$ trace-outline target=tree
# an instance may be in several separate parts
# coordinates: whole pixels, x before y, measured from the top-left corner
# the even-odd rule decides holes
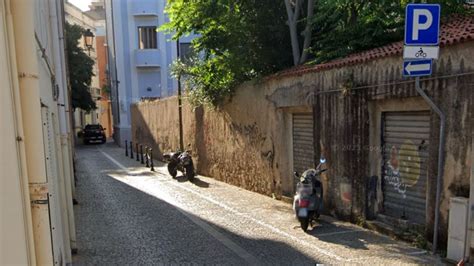
[[[193,33],[198,34],[192,43],[198,57],[192,60],[193,64],[180,68],[180,73],[187,76],[187,83],[192,89],[188,94],[195,104],[209,103],[215,106],[232,93],[235,86],[244,81],[257,78],[291,66],[291,46],[285,23],[286,19],[284,2],[271,0],[170,0],[166,9],[171,21],[161,29],[174,34],[174,39]]]
[[[175,74],[187,76],[186,83],[191,90],[188,94],[194,104],[210,103],[215,106],[232,93],[236,85],[242,82],[270,74],[291,66],[306,63],[319,63],[346,56],[351,53],[369,49],[403,39],[404,9],[409,0],[381,0],[377,1],[355,0],[169,0],[166,10],[171,20],[161,29],[174,34],[174,39],[193,33],[199,34],[193,42],[194,48],[199,56],[191,60],[192,64],[184,65],[179,63],[175,65]],[[454,13],[464,13],[463,4],[458,0],[428,0],[427,2],[441,2],[444,17]]]
[[[374,1],[356,0],[319,0],[312,21],[313,35],[312,44],[309,50],[312,57],[312,63],[321,63],[329,60],[346,56],[352,53],[370,49],[375,47],[379,47],[393,42],[403,40],[405,10],[405,6],[413,1],[403,0],[399,1],[387,0]],[[468,12],[463,6],[462,2],[455,0],[431,0],[426,2],[440,3],[442,6],[442,15],[447,18],[454,13],[464,13]]]
[[[303,44],[302,50],[300,53],[300,43],[298,33],[298,24],[300,21],[300,15],[303,11],[302,7],[304,0],[284,0],[286,8],[288,19],[287,23],[290,31],[291,41],[293,60],[294,65],[302,64],[306,62],[308,55],[308,50],[310,46],[312,33],[312,22],[314,10],[314,0],[307,0],[307,15],[305,21],[306,25],[302,34],[304,39]]]
[[[79,45],[79,41],[82,37],[85,30],[81,27],[77,25],[72,25],[66,22],[66,41],[69,77],[71,85],[72,108],[79,108],[86,111],[90,111],[97,108],[95,103],[90,93],[90,87],[93,74],[93,68],[94,62],[84,51]]]

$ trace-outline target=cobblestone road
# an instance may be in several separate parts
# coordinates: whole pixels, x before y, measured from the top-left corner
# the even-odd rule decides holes
[[[76,190],[79,205],[75,206],[78,252],[74,259],[74,265],[139,265],[162,264],[265,264],[298,265],[319,263],[342,264],[425,264],[439,263],[438,259],[410,245],[347,223],[336,221],[328,217],[323,217],[321,223],[307,234],[303,233],[293,215],[289,204],[279,201],[201,176],[193,184],[181,178],[173,179],[166,173],[166,167],[160,164],[156,168],[157,172],[153,173],[139,163],[124,156],[124,151],[111,143],[100,146],[82,146],[77,148],[78,184]]]

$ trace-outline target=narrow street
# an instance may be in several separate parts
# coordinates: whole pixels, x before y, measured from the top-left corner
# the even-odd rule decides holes
[[[156,172],[151,172],[136,161],[124,156],[124,151],[113,144],[76,147],[78,181],[76,191],[79,204],[75,206],[78,244],[78,254],[74,256],[74,264],[80,265],[129,264],[141,265],[146,264],[281,264],[348,263],[397,264],[412,263],[431,264],[439,261],[422,250],[413,247],[406,243],[393,240],[386,236],[347,223],[336,221],[329,217],[322,217],[321,223],[307,234],[300,229],[289,204],[201,176],[191,183],[182,178],[173,179],[167,174],[165,164],[156,165]]]

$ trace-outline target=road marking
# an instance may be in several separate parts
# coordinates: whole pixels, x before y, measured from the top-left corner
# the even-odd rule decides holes
[[[238,211],[222,203],[191,189],[184,186],[179,183],[170,182],[169,184],[187,191],[224,209],[235,214],[236,215],[252,221],[253,222],[274,232],[275,233],[290,239],[302,245],[310,248],[320,253],[338,261],[348,262],[357,261],[365,259],[379,258],[378,257],[372,256],[359,258],[355,258],[351,259],[342,257],[330,251],[316,246],[299,238],[285,232],[275,227],[264,222],[254,218],[244,213]],[[128,172],[128,169],[113,158],[105,152],[99,149],[100,152],[102,153],[119,167]],[[426,251],[417,251],[404,254],[393,254],[388,257],[402,257],[406,255],[419,255],[426,254]],[[324,234],[319,235],[321,236],[354,232],[367,231],[365,230],[348,230],[344,231]],[[176,208],[188,217],[188,214],[178,208]],[[232,250],[237,254],[244,259],[241,255],[231,248],[225,245]],[[205,223],[207,225],[218,234],[222,234],[215,230],[207,224]],[[164,175],[158,172],[154,172],[155,175]],[[241,248],[241,247],[234,243],[237,247],[242,249],[243,252],[247,252]],[[222,235],[223,239],[227,239],[226,237]],[[172,204],[176,206],[178,204]],[[229,241],[233,243],[230,239]]]
[[[289,234],[273,226],[261,221],[254,218],[246,214],[240,212],[234,209],[211,198],[201,194],[180,184],[176,183],[168,183],[170,184],[179,187],[192,193],[214,204],[239,216],[250,220],[257,224],[270,230],[280,235],[293,240],[301,245],[309,247],[314,250],[333,259],[340,261],[346,261],[346,259],[337,255],[333,253],[328,250],[321,248],[302,240],[299,238]]]
[[[314,236],[318,237],[325,236],[329,236],[333,235],[344,234],[358,232],[366,232],[366,230],[357,229],[355,230],[349,230],[333,232],[329,233],[315,234]]]
[[[146,193],[158,198],[176,207],[177,210],[191,220],[195,224],[205,231],[224,245],[232,251],[249,264],[254,265],[260,265],[261,263],[258,259],[231,240],[224,235],[213,228],[207,223],[191,215],[179,207],[178,206],[177,202],[170,197],[163,197],[163,195],[157,195],[148,191]],[[126,167],[116,160],[111,156],[105,152],[103,150],[99,149],[100,152],[112,162],[120,168],[128,172]],[[143,188],[133,184],[129,181],[114,177],[115,179],[132,186],[143,191]]]

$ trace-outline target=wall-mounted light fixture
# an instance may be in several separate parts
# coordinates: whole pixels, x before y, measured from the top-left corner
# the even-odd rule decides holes
[[[89,29],[88,29],[84,32],[83,36],[84,36],[85,45],[88,51],[90,57],[90,50],[92,49],[93,45],[93,41],[95,36],[91,30]]]

